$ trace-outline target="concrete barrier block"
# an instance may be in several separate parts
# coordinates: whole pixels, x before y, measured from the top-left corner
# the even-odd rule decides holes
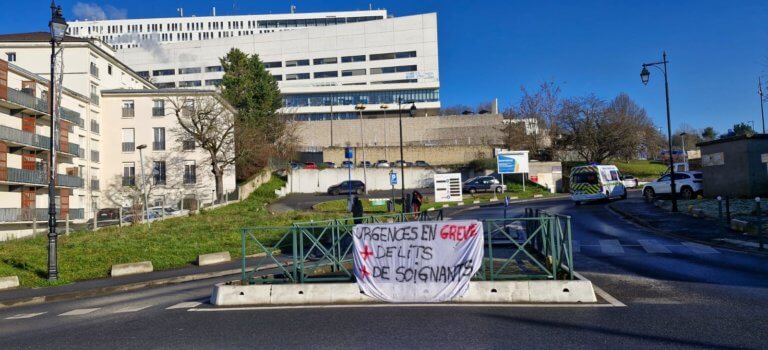
[[[443,204],[442,208],[447,208],[451,206],[448,204]]]
[[[334,285],[330,288],[332,292],[331,297],[333,304],[363,304],[380,302],[378,300],[364,294],[360,290],[356,283],[339,283]]]
[[[591,281],[585,280],[561,281],[548,281],[529,281],[530,295],[530,301],[535,303],[538,302],[568,302],[572,303],[583,302],[595,302],[597,301]]]
[[[197,261],[197,266],[203,266],[216,264],[231,261],[231,256],[229,252],[225,251],[226,252],[221,252],[206,254],[199,255]]]
[[[233,285],[219,284],[214,286],[211,298],[211,304],[219,306],[257,305],[269,305],[272,286],[267,284],[251,285]]]
[[[498,198],[492,198],[488,201],[491,202],[495,202],[499,200]]]
[[[479,204],[480,202],[480,200],[475,200],[474,199],[473,204]]]
[[[510,200],[515,200],[519,199],[519,197],[515,197],[517,196],[513,197],[510,197]]]
[[[4,277],[0,277],[0,290],[12,289],[15,288],[19,287],[20,284],[18,276],[8,276]]]
[[[426,210],[428,211],[433,211],[436,209],[433,207],[431,207]]]
[[[270,304],[275,305],[290,305],[313,304],[330,304],[333,300],[332,295],[334,290],[331,286],[324,284],[283,284],[279,285],[272,285],[272,291],[270,299]]]
[[[151,261],[143,261],[145,262],[130,263],[113,265],[111,271],[111,276],[114,277],[153,272],[153,266]]]
[[[454,300],[456,302],[487,303],[501,303],[530,302],[530,293],[528,281],[472,281],[466,294]]]
[[[541,194],[537,194],[532,197],[534,198],[541,198],[545,197]]]

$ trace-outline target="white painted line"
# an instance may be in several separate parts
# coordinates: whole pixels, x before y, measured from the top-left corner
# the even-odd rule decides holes
[[[75,316],[89,314],[100,309],[101,308],[89,308],[85,309],[77,309],[58,315],[59,316]]]
[[[611,306],[618,307],[626,307],[626,305],[614,297],[597,286],[593,282],[592,284],[593,289],[597,295],[601,297],[608,302]],[[588,279],[579,273],[574,271],[573,275],[580,280],[584,280],[588,281]]]
[[[115,313],[124,313],[137,312],[150,307],[154,305],[144,305],[146,306],[126,307],[122,308],[115,311]]]
[[[709,246],[697,243],[691,242],[681,242],[681,243],[692,251],[697,254],[718,254],[721,253],[717,250]]]
[[[601,250],[604,254],[613,255],[620,255],[626,253],[618,240],[600,240],[599,242]]]
[[[199,302],[183,302],[166,308],[166,310],[171,309],[193,308],[198,306],[202,304]]]
[[[572,240],[572,251],[575,253],[579,253],[581,252],[581,248],[580,241],[576,240]]]
[[[19,314],[9,317],[5,318],[6,320],[19,319],[26,319],[35,317],[41,315],[48,313],[46,312],[42,312],[38,313],[35,313]]]
[[[654,240],[638,240],[641,246],[645,249],[647,253],[662,253],[664,254],[671,253],[671,251],[658,241]]]
[[[389,308],[393,307],[400,308],[423,307],[476,307],[499,308],[581,308],[608,307],[613,307],[614,305],[608,304],[586,303],[578,303],[558,304],[554,303],[548,304],[500,304],[486,303],[482,304],[462,303],[439,303],[417,304],[397,304],[384,303],[380,304],[352,304],[330,305],[303,305],[281,306],[264,306],[242,307],[204,308],[193,308],[186,311],[199,312],[219,312],[240,311],[263,310],[307,309],[330,309],[353,308]]]

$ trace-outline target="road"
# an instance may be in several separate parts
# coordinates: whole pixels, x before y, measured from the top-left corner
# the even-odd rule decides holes
[[[445,349],[508,348],[736,348],[765,348],[768,325],[768,258],[697,245],[687,241],[659,236],[633,224],[612,213],[602,203],[575,207],[567,200],[561,199],[528,204],[573,217],[576,269],[626,306],[598,305],[488,307],[466,306],[416,306],[218,309],[206,304],[212,283],[225,279],[199,281],[130,293],[0,310],[0,348],[110,348],[114,349],[157,348],[301,348],[324,349],[353,348],[441,348]],[[488,207],[454,214],[454,218],[492,218],[501,215],[501,207]],[[521,205],[513,209],[518,214],[523,210]]]

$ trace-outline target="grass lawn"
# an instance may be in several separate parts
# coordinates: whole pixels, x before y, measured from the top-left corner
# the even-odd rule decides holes
[[[530,181],[526,182],[526,191],[522,192],[522,184],[509,181],[505,181],[508,187],[508,191],[503,194],[497,194],[496,197],[502,200],[505,196],[516,197],[520,199],[531,198],[535,195],[541,195],[548,196],[552,193]],[[347,199],[339,199],[323,202],[315,205],[314,210],[319,212],[336,213],[345,213],[347,208]],[[379,214],[387,213],[387,209],[386,205],[378,206],[372,206],[370,201],[361,197],[364,213]],[[494,193],[480,193],[473,195],[465,193],[462,200],[466,204],[471,204],[475,200],[480,200],[485,202],[494,197]],[[437,203],[433,202],[434,197],[425,196],[425,201],[422,206],[422,210],[433,208],[440,209],[445,203]],[[396,201],[395,212],[401,212],[401,205],[398,198]],[[448,203],[452,206],[456,205],[456,202]]]
[[[271,181],[263,185],[243,201],[188,217],[173,218],[152,223],[151,229],[147,229],[145,224],[121,228],[112,227],[93,232],[85,231],[60,236],[58,242],[59,281],[51,283],[46,280],[47,270],[47,236],[43,235],[25,239],[0,242],[0,276],[19,276],[22,287],[38,287],[70,283],[74,281],[107,277],[112,264],[136,262],[150,260],[156,270],[182,267],[193,263],[199,254],[229,251],[233,258],[239,258],[241,254],[240,228],[246,226],[278,226],[289,225],[294,221],[325,220],[336,216],[328,213],[305,213],[295,212],[279,215],[270,214],[266,209],[266,205],[275,199],[274,190],[284,185],[284,181],[275,176]],[[268,245],[275,242],[278,237],[261,236]]]

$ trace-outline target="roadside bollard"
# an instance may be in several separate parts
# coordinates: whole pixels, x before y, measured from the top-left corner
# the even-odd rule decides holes
[[[760,197],[756,197],[755,200],[756,204],[757,216],[757,232],[759,248],[758,249],[762,251],[764,248],[763,244],[762,221],[762,213],[760,203]]]
[[[726,222],[729,227],[730,227],[731,221],[731,217],[730,206],[729,197],[730,196],[726,195]]]
[[[717,196],[718,206],[718,222],[722,225],[724,224],[723,219],[722,197],[721,196]],[[728,227],[727,225],[723,225],[725,226],[725,230],[727,231]]]

